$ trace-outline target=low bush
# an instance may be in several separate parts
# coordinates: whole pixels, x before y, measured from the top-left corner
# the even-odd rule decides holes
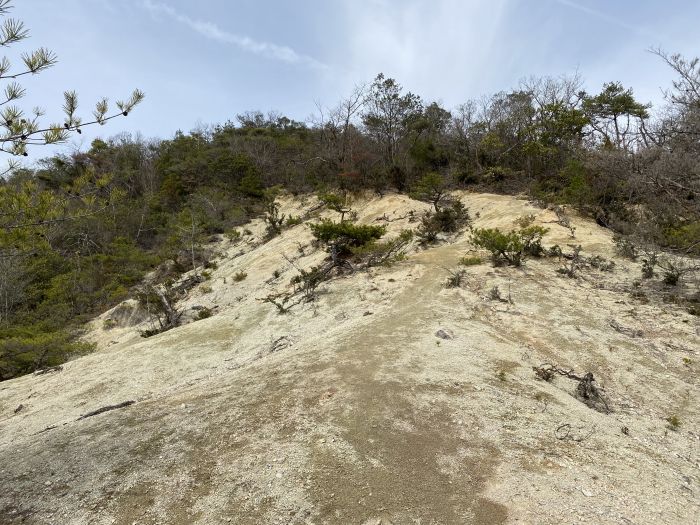
[[[680,418],[676,415],[670,415],[666,420],[668,424],[668,428],[674,431],[678,431],[679,430],[681,426],[681,422]]]
[[[569,245],[573,250],[571,254],[567,254],[566,259],[569,261],[568,264],[564,263],[564,266],[558,269],[558,273],[568,276],[570,278],[576,278],[578,270],[583,266],[583,262],[582,258],[580,254],[582,250],[582,245]]]
[[[436,242],[440,233],[454,233],[460,231],[463,227],[468,226],[471,220],[468,210],[460,201],[455,201],[450,207],[441,207],[438,211],[427,213],[421,220],[421,224],[417,231],[420,243],[424,245]]]
[[[388,265],[404,258],[405,250],[412,240],[414,235],[412,230],[403,230],[397,238],[385,242],[371,241],[362,246],[351,249],[353,256],[358,259],[366,261],[366,266],[371,267],[381,265]]]
[[[303,220],[301,216],[288,216],[285,222],[285,226],[288,227],[296,226],[297,225],[302,224]]]
[[[483,260],[481,257],[477,256],[465,256],[460,259],[459,263],[464,266],[473,266],[477,265],[482,264]]]
[[[325,218],[321,222],[309,225],[312,232],[317,241],[328,247],[334,260],[339,257],[344,258],[351,256],[353,254],[353,250],[364,246],[381,238],[387,230],[384,226],[366,225],[360,225],[346,221],[337,223]]]
[[[555,244],[547,249],[545,253],[546,253],[546,256],[551,257],[555,257],[560,258],[563,256],[563,252],[561,248],[558,244]]]
[[[267,224],[265,234],[266,239],[270,239],[280,234],[285,223],[286,217],[284,214],[280,214],[280,204],[273,200],[269,200],[266,205],[266,212],[264,218],[265,223]]]
[[[520,237],[523,243],[523,250],[525,255],[536,257],[541,257],[545,252],[545,251],[542,245],[542,237],[548,232],[547,228],[536,226],[531,226],[520,229],[517,233]]]
[[[613,242],[615,245],[615,251],[622,257],[626,258],[630,260],[636,260],[639,255],[639,251],[636,245],[630,238],[621,236],[622,235],[617,235],[613,237]]]
[[[194,318],[196,320],[202,320],[208,318],[212,316],[212,312],[210,308],[203,307],[198,310],[198,311]]]
[[[346,205],[347,198],[344,196],[329,192],[327,193],[323,193],[318,195],[319,200],[329,209],[337,212],[341,215],[340,222],[344,222],[346,214],[352,211],[350,207]]]
[[[528,215],[524,215],[519,217],[512,222],[520,228],[526,228],[532,225],[535,220],[535,216],[532,214]]]
[[[450,274],[446,281],[445,286],[448,288],[458,288],[461,286],[467,271],[463,269],[453,272],[448,270]]]
[[[525,256],[540,256],[545,253],[541,243],[543,235],[549,230],[536,226],[531,226],[517,231],[505,233],[496,228],[490,229],[474,229],[472,236],[472,242],[475,246],[485,249],[491,253],[494,265],[503,265],[520,266]]]
[[[655,273],[655,268],[658,262],[658,257],[656,252],[650,252],[645,254],[642,260],[642,267],[641,271],[643,279],[650,279],[654,277]]]
[[[237,242],[241,240],[242,236],[241,232],[236,229],[235,229],[228,231],[226,234],[227,238],[232,242]]]
[[[520,266],[522,259],[524,246],[521,238],[514,232],[505,233],[495,228],[493,229],[475,229],[472,235],[471,241],[476,247],[485,249],[491,253],[493,264],[498,265],[505,264],[513,266]]]
[[[304,300],[309,301],[313,301],[316,296],[316,290],[320,284],[330,279],[332,267],[328,266],[319,267],[315,266],[307,270],[298,268],[299,274],[293,277],[290,282],[295,288],[293,295],[301,295]]]
[[[670,286],[676,286],[685,276],[693,274],[700,270],[700,264],[692,264],[688,261],[681,258],[667,255],[668,256],[659,257],[656,261],[657,267],[661,269],[663,274],[663,282]]]
[[[614,270],[615,265],[614,261],[609,261],[602,257],[597,255],[587,259],[587,263],[592,267],[605,272],[610,272]]]

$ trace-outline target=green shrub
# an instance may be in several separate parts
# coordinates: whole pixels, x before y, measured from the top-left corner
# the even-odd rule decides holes
[[[404,250],[412,240],[414,235],[412,230],[403,230],[397,238],[384,242],[371,241],[361,246],[350,248],[354,257],[366,260],[368,267],[380,265],[389,265],[400,260],[405,256]]]
[[[290,216],[286,219],[285,226],[290,227],[302,224],[303,220],[301,216]]]
[[[481,257],[477,256],[466,256],[461,258],[459,262],[461,265],[468,266],[473,266],[481,264],[483,261]]]
[[[329,192],[317,195],[319,199],[327,208],[337,212],[341,215],[340,222],[344,222],[346,214],[352,211],[350,207],[346,203],[346,196],[340,195],[334,193]]]
[[[677,285],[680,279],[681,275],[680,273],[674,270],[665,270],[663,276],[663,282],[668,285],[673,286]]]
[[[535,220],[535,215],[532,214],[528,215],[524,215],[519,217],[512,222],[516,225],[521,228],[526,228],[532,225]]]
[[[321,243],[329,247],[334,254],[334,256],[345,257],[352,255],[352,250],[366,245],[381,238],[387,230],[384,226],[368,225],[359,225],[347,221],[336,223],[328,219],[324,219],[320,223],[310,224],[309,226],[315,238]]]
[[[93,349],[93,345],[81,342],[77,342],[71,334],[63,330],[59,330],[48,332],[42,332],[40,325],[32,327],[9,328],[0,332],[0,381],[48,367],[60,365],[73,355],[83,354]]]
[[[194,318],[196,320],[202,320],[208,318],[212,316],[212,310],[206,307],[201,307],[198,311]]]
[[[327,281],[329,277],[328,269],[315,266],[307,270],[303,269],[299,269],[300,274],[295,276],[289,281],[295,288],[295,294],[301,294],[306,301],[311,301],[315,299],[316,295],[316,288],[323,282]],[[282,311],[285,311],[278,303],[277,307]],[[292,297],[288,296],[286,302]]]
[[[542,237],[550,230],[539,226],[531,226],[520,229],[517,233],[523,242],[523,254],[534,257],[541,257],[545,251],[542,245]]]
[[[549,257],[554,257],[561,258],[563,254],[563,252],[561,248],[557,243],[546,250],[546,255]]]
[[[269,200],[266,204],[266,213],[264,217],[264,220],[267,225],[266,228],[265,235],[268,240],[280,234],[285,223],[286,217],[284,214],[280,214],[280,204],[273,200]]]
[[[433,205],[436,212],[439,212],[442,199],[446,196],[448,185],[446,179],[441,174],[434,172],[430,172],[423,176],[414,186],[413,191],[409,194],[412,198],[429,202]]]
[[[472,234],[472,242],[475,246],[485,249],[491,253],[494,264],[499,265],[505,264],[513,266],[520,266],[524,257],[528,255],[533,256],[541,256],[544,252],[541,242],[543,236],[548,230],[538,226],[532,226],[513,232],[505,233],[496,228],[492,229],[475,229]]]
[[[687,253],[700,254],[700,246],[697,241],[700,237],[700,221],[695,221],[683,225],[668,229],[664,231],[664,241],[672,247],[687,251]]]
[[[478,247],[485,249],[491,253],[494,265],[506,264],[514,266],[519,266],[522,260],[524,245],[522,239],[514,232],[504,233],[497,229],[475,229],[471,239],[473,244]]]
[[[241,240],[242,236],[240,232],[236,229],[233,229],[226,233],[226,235],[231,242],[237,242]]]
[[[163,332],[160,328],[153,328],[151,329],[146,329],[140,332],[140,336],[144,338],[148,338]]]
[[[584,205],[593,201],[595,193],[588,180],[588,172],[583,162],[576,159],[570,159],[565,166],[560,172],[559,177],[562,181],[564,185],[562,193],[565,201],[579,205]]]
[[[248,274],[242,271],[240,271],[233,275],[233,280],[236,282],[240,282],[246,279],[248,275]]]
[[[428,212],[422,219],[419,227],[417,233],[421,244],[431,244],[436,242],[440,233],[453,233],[458,231],[469,224],[471,220],[468,210],[460,201],[456,201],[449,207],[444,207],[435,212]]]
[[[676,415],[670,415],[666,420],[668,424],[669,429],[675,431],[679,430],[680,426],[681,426],[681,422],[680,418]]]

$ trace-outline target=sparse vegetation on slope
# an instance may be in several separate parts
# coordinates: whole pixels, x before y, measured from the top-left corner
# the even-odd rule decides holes
[[[132,295],[145,274],[157,269],[159,285],[190,271],[196,273],[216,255],[212,248],[223,234],[239,244],[268,241],[307,219],[301,216],[282,213],[275,195],[282,189],[293,194],[316,192],[320,197],[316,215],[323,209],[335,211],[346,234],[327,245],[330,250],[341,249],[343,258],[374,250],[373,264],[401,253],[394,241],[347,241],[378,225],[346,226],[355,219],[350,202],[363,191],[403,191],[429,204],[431,211],[406,210],[417,223],[408,226],[424,247],[453,238],[475,219],[450,192],[456,189],[527,194],[557,214],[549,221],[566,230],[570,239],[580,238],[566,210],[575,209],[645,250],[643,278],[659,275],[668,287],[692,280],[698,266],[683,259],[698,252],[700,179],[694,166],[700,165],[700,151],[694,137],[698,132],[698,62],[656,51],[679,77],[668,92],[668,108],[655,114],[620,83],[605,84],[599,93],[584,93],[578,76],[525,81],[510,92],[497,93],[480,104],[466,103],[451,111],[404,90],[398,82],[382,75],[310,126],[278,114],[244,113],[236,121],[177,135],[168,140],[146,141],[123,135],[107,141],[96,139],[87,151],[55,156],[30,169],[16,169],[0,183],[0,380],[41,367],[45,338],[63,341],[70,347],[85,320]],[[477,231],[474,238],[501,264],[516,265],[537,254],[539,233],[526,217],[519,217],[518,232]],[[238,228],[254,217],[264,217],[267,231],[255,238]],[[331,230],[328,222],[320,221],[318,233],[323,236]],[[72,352],[63,349],[51,359],[61,360]],[[32,351],[31,333],[42,339]],[[673,254],[655,257],[660,248]],[[619,245],[631,257],[635,250]]]

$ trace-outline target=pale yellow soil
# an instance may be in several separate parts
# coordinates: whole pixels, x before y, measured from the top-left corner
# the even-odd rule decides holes
[[[631,297],[632,282],[640,278],[639,264],[615,257],[610,232],[572,214],[577,238],[555,223],[556,214],[511,197],[460,193],[479,227],[513,228],[513,220],[529,213],[550,230],[544,244],[581,244],[585,256],[600,255],[617,263],[612,273],[586,268],[576,280],[559,275],[557,259],[529,259],[522,268],[493,268],[489,262],[469,267],[461,289],[445,288],[445,280],[464,254],[474,255],[467,232],[424,251],[413,247],[405,261],[324,283],[317,302],[301,304],[284,316],[259,298],[286,288],[296,271],[283,254],[306,269],[326,256],[312,247],[308,226],[298,225],[262,244],[263,223],[255,221],[241,243],[222,242],[218,269],[180,305],[216,307],[213,316],[144,340],[138,333],[149,324],[111,311],[96,319],[87,337],[98,344],[98,352],[68,362],[60,372],[0,382],[0,523],[107,524],[313,523],[354,524],[647,523],[694,524],[700,514],[700,418],[697,401],[700,334],[698,319],[648,289],[649,303]],[[612,414],[594,411],[572,396],[577,382],[559,376],[549,383],[537,379],[531,367],[547,362],[593,374],[607,392]],[[361,223],[421,213],[429,206],[402,196],[360,198],[354,205]],[[314,206],[314,199],[284,199],[284,212],[297,215]],[[77,421],[81,414],[131,399],[134,405]],[[418,225],[407,218],[388,223],[390,236]],[[513,303],[490,300],[489,293],[495,284]],[[611,321],[643,334],[635,338],[611,327]],[[682,425],[671,431],[666,418],[676,415]],[[104,329],[106,318],[118,320],[119,327]],[[435,337],[440,328],[452,334],[451,340]],[[233,274],[246,271],[247,279],[234,283]]]

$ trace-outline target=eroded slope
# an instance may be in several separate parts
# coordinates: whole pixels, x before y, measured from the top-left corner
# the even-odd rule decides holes
[[[316,303],[301,305],[285,316],[258,299],[284,287],[295,271],[283,255],[306,267],[319,261],[325,254],[311,249],[308,227],[300,225],[261,245],[262,224],[254,223],[250,242],[221,248],[226,252],[207,284],[212,291],[195,290],[185,305],[217,306],[216,315],[144,340],[138,336],[139,325],[104,330],[100,318],[92,335],[101,350],[67,364],[60,373],[24,377],[0,384],[0,521],[8,523],[484,523],[692,523],[700,511],[697,359],[700,342],[697,319],[673,304],[640,303],[628,293],[639,266],[614,258],[610,234],[590,222],[575,218],[576,239],[555,223],[555,214],[508,196],[460,194],[479,227],[513,228],[513,220],[528,213],[550,229],[545,244],[581,243],[586,254],[616,259],[614,272],[585,271],[578,280],[559,276],[556,259],[529,260],[523,268],[469,267],[465,285],[456,290],[443,287],[447,275],[470,248],[467,233],[436,247],[411,253],[404,262],[329,282]],[[531,368],[546,362],[594,373],[607,392],[613,412],[607,415],[590,409],[572,396],[576,382],[559,376],[550,383],[538,380]],[[391,234],[409,226],[408,210],[426,210],[425,204],[394,195],[355,203],[360,222],[373,222],[386,213]],[[136,404],[76,422],[81,413],[128,399]],[[512,296],[512,304],[489,299],[493,285]],[[289,199],[285,208],[297,215],[313,203]],[[666,418],[675,414],[682,423],[677,431],[669,430]],[[246,271],[247,279],[234,283],[233,274]],[[451,339],[435,337],[439,329],[451,333]],[[611,327],[611,323],[631,329],[626,334]]]

